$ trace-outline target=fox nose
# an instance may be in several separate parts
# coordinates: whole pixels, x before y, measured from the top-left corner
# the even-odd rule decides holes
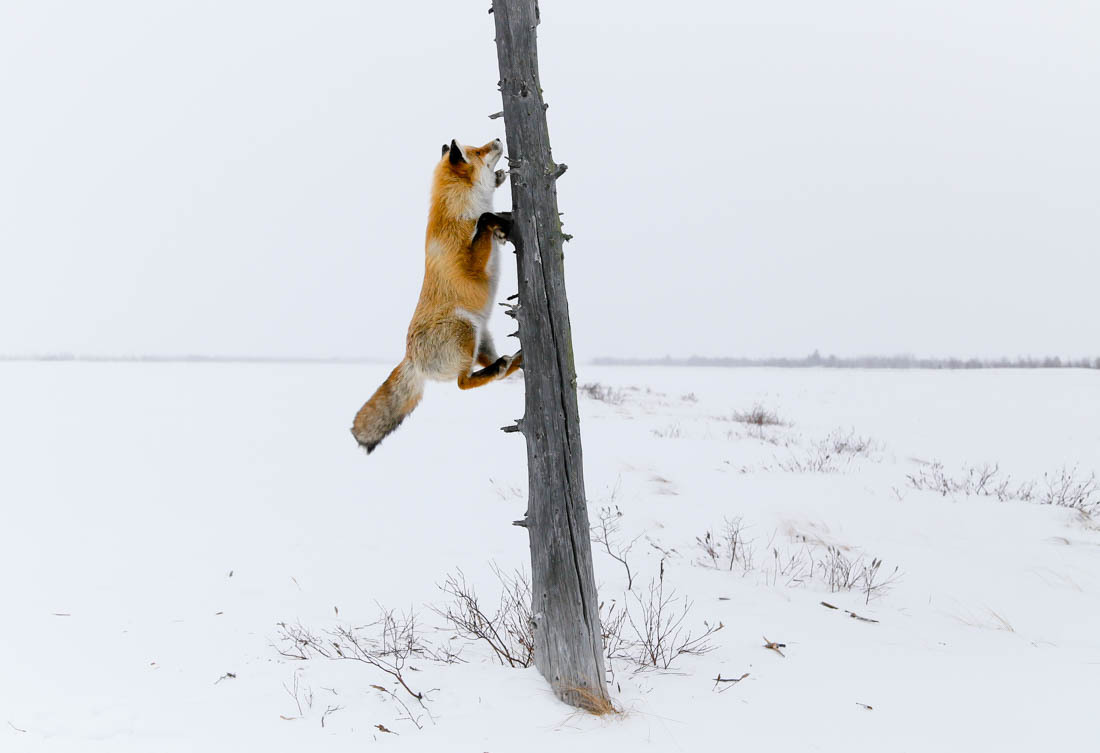
[[[503,147],[503,145],[502,141],[498,138],[496,140],[495,138],[493,143],[495,147],[499,149]]]

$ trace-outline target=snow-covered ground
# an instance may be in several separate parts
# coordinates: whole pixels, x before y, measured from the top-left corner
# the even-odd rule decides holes
[[[385,692],[393,678],[357,661],[288,660],[274,649],[282,620],[320,631],[375,620],[379,606],[418,613],[427,639],[459,648],[427,605],[446,602],[436,585],[460,568],[488,602],[499,588],[490,563],[508,570],[527,565],[526,533],[510,523],[523,514],[526,477],[523,439],[497,430],[522,413],[522,383],[514,381],[463,394],[450,385],[432,386],[414,416],[368,458],[346,431],[354,413],[388,369],[361,365],[0,363],[0,604],[0,751],[356,751],[375,745],[414,751],[691,751],[741,748],[800,751],[1085,750],[1096,743],[1095,712],[1100,684],[1100,530],[1074,510],[1037,503],[1064,467],[1081,479],[1100,469],[1100,381],[1083,371],[943,372],[581,368],[580,381],[613,386],[612,403],[581,397],[586,476],[592,520],[605,505],[619,508],[619,537],[641,596],[664,558],[666,587],[693,601],[687,625],[722,624],[711,653],[683,658],[669,672],[637,671],[625,660],[612,661],[617,716],[593,719],[556,702],[536,670],[500,667],[482,645],[465,645],[459,665],[415,659],[408,683],[429,693],[419,730]],[[965,484],[966,469],[996,463],[1009,491],[1035,480],[1032,502],[914,489],[907,476],[934,475],[937,461],[946,477]],[[851,562],[883,560],[874,592],[830,591],[820,568],[830,546]],[[713,568],[696,540],[738,518],[753,561]],[[596,575],[603,601],[632,604],[622,566],[596,546]],[[758,429],[728,419],[760,403],[788,425]],[[872,440],[861,452],[836,451],[844,437]],[[763,647],[764,637],[784,645],[783,656]]]

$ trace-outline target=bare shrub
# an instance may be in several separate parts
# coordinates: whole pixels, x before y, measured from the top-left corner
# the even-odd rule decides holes
[[[578,392],[588,398],[613,405],[620,405],[626,400],[625,395],[623,391],[600,383],[586,383],[578,387]]]
[[[840,470],[841,457],[832,453],[826,442],[819,442],[812,445],[799,454],[791,452],[787,459],[777,461],[777,467],[781,470],[794,473],[834,473]]]
[[[1033,481],[1013,484],[1010,476],[1001,474],[999,465],[965,466],[958,475],[948,475],[941,462],[933,462],[922,466],[917,473],[907,475],[908,484],[916,490],[931,490],[943,496],[976,496],[993,497],[1001,501],[1022,501],[1059,506],[1087,512],[1100,506],[1100,484],[1094,472],[1085,477],[1076,467],[1063,467],[1059,471],[1044,473],[1041,486]]]
[[[704,555],[699,561],[703,566],[732,572],[736,564],[745,575],[751,571],[759,573],[766,584],[793,587],[815,582],[827,588],[830,592],[857,591],[863,593],[867,602],[884,594],[901,576],[899,567],[887,572],[882,570],[882,559],[868,557],[860,553],[850,556],[837,546],[811,542],[805,537],[800,537],[803,545],[792,548],[775,545],[773,536],[764,549],[766,553],[757,564],[753,539],[744,538],[745,526],[740,518],[726,519],[722,533],[716,534],[710,530],[695,538]]]
[[[872,557],[869,562],[864,555],[859,554],[851,558],[837,547],[829,545],[824,556],[816,559],[813,565],[822,575],[831,592],[848,591],[856,590],[864,594],[866,604],[873,596],[878,597],[887,591],[901,575],[897,567],[887,573],[882,572],[882,559]]]
[[[861,580],[859,584],[860,591],[865,594],[865,603],[869,603],[872,597],[878,597],[892,587],[901,576],[899,569],[896,565],[893,570],[883,573],[882,568],[882,560],[878,558],[873,558],[870,565],[861,565]]]
[[[838,547],[830,545],[823,551],[819,548],[807,546],[792,550],[783,550],[773,546],[771,561],[764,564],[762,568],[766,579],[774,586],[782,579],[788,588],[810,582],[818,582],[828,588],[830,592],[857,591],[865,595],[865,603],[886,593],[900,577],[900,570],[897,566],[887,573],[882,571],[882,560],[878,558],[869,558],[861,553],[850,556]]]
[[[387,675],[431,717],[426,704],[427,693],[412,689],[405,675],[412,658],[422,658],[447,662],[457,661],[457,656],[449,653],[441,654],[425,643],[418,629],[415,614],[396,614],[379,606],[380,616],[373,622],[357,627],[338,626],[330,630],[315,633],[301,624],[278,623],[280,643],[275,648],[284,657],[300,660],[306,660],[317,657],[333,660],[352,660],[374,667]],[[415,714],[398,694],[381,686],[374,686],[387,694],[405,710],[405,717],[420,729],[422,716]]]
[[[703,550],[704,554],[709,561],[709,566],[717,569],[721,569],[721,562],[722,558],[720,538],[714,534],[708,529],[702,537],[696,536],[696,544]]]
[[[527,575],[519,570],[509,576],[494,565],[493,570],[502,587],[498,604],[491,614],[483,609],[474,588],[466,580],[461,570],[453,575],[448,575],[440,590],[452,597],[452,602],[441,608],[432,607],[434,611],[451,625],[461,637],[474,641],[483,641],[489,646],[500,663],[513,667],[529,667],[534,659],[534,639],[531,609],[531,587]]]
[[[836,473],[849,466],[854,458],[868,458],[873,450],[879,446],[870,438],[857,435],[852,429],[847,432],[835,430],[822,439],[811,444],[798,453],[791,452],[786,460],[777,461],[776,467],[783,471],[802,473]]]
[[[651,430],[651,433],[658,438],[681,438],[683,434],[681,426],[678,424],[674,424],[663,428],[659,428]]]
[[[702,550],[705,558],[704,563],[710,567],[732,571],[736,564],[745,573],[753,568],[753,554],[751,542],[745,539],[743,533],[745,528],[742,518],[738,517],[725,519],[721,533],[716,534],[708,530],[701,536],[696,537],[697,546]]]
[[[658,577],[651,581],[644,592],[632,592],[633,600],[625,605],[612,600],[599,603],[599,615],[603,648],[612,672],[614,668],[610,660],[625,660],[637,668],[668,670],[683,656],[704,654],[712,650],[711,636],[724,626],[712,626],[704,622],[702,632],[689,630],[687,623],[693,604],[686,598],[678,597],[673,589],[666,589],[664,561],[662,560]],[[507,576],[494,566],[494,571],[504,588],[499,607],[490,614],[481,607],[476,594],[461,572],[448,577],[440,589],[454,598],[448,607],[435,609],[463,638],[488,643],[498,661],[513,667],[529,667],[534,660],[534,636],[530,610],[531,596],[529,582],[523,573]]]
[[[599,508],[598,523],[591,528],[592,541],[604,547],[607,554],[617,561],[624,567],[628,581],[627,589],[632,590],[634,575],[626,558],[633,546],[642,535],[636,537],[624,545],[619,540],[622,511],[616,504],[613,508],[609,506]]]
[[[858,566],[837,547],[829,546],[826,550],[826,554],[814,563],[819,570],[830,592],[850,591],[857,585],[859,571]]]
[[[616,658],[621,658],[627,653],[628,641],[624,632],[627,616],[626,611],[612,599],[610,602],[600,602],[599,607],[599,613],[602,643],[605,656],[610,660]],[[609,661],[609,669],[614,669]]]
[[[778,584],[781,578],[785,587],[796,587],[814,579],[815,571],[815,562],[812,550],[805,546],[793,549],[781,548],[774,546],[770,546],[771,558],[762,560],[761,568],[765,581],[774,586]]]
[[[945,497],[954,492],[955,482],[946,476],[943,465],[937,461],[930,464],[922,465],[915,474],[907,474],[906,478],[910,486],[917,490],[927,490],[936,492]]]
[[[771,434],[767,432],[761,427],[751,427],[748,431],[747,435],[751,438],[774,446],[787,448],[792,445],[792,438]],[[729,441],[733,441],[741,439],[746,436],[736,431],[730,430],[725,433],[725,439]]]
[[[693,605],[687,598],[678,598],[674,589],[665,590],[665,563],[661,561],[658,578],[651,580],[645,593],[634,593],[635,606],[625,610],[625,622],[633,634],[632,638],[619,638],[619,651],[612,657],[627,659],[641,668],[668,670],[680,657],[706,654],[714,649],[710,638],[725,626],[721,623],[713,627],[705,622],[702,633],[694,634],[684,625]],[[619,622],[620,630],[625,623]]]
[[[1043,474],[1044,488],[1038,499],[1043,504],[1055,505],[1088,512],[1100,506],[1100,489],[1095,473],[1091,473],[1088,477],[1079,478],[1076,465],[1072,468],[1063,467],[1058,473]]]
[[[335,705],[328,705],[325,710],[322,714],[320,718],[320,726],[324,729],[327,717],[332,714],[343,709],[343,706]]]
[[[833,431],[821,442],[822,446],[828,450],[830,454],[836,456],[847,455],[867,457],[879,446],[870,438],[857,435],[853,428],[846,433],[840,430]]]
[[[313,702],[313,694],[311,686],[300,684],[299,670],[296,669],[292,676],[292,684],[288,685],[284,682],[283,687],[287,694],[294,700],[297,710],[297,718],[302,718],[312,708]]]
[[[1033,497],[1034,483],[1026,483],[1013,486],[1010,477],[1002,475],[998,464],[965,467],[958,476],[948,476],[942,463],[934,462],[922,466],[917,473],[906,475],[911,487],[920,490],[932,490],[944,496],[977,496],[996,497],[999,501],[1014,500],[1030,501]]]
[[[780,420],[776,412],[765,408],[760,404],[755,404],[750,411],[735,411],[732,415],[732,421],[753,425],[757,427],[770,426],[783,426],[784,422]]]

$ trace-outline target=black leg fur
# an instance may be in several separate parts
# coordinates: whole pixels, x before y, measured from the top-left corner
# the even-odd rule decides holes
[[[474,235],[473,242],[477,242],[483,233],[498,230],[504,235],[506,239],[510,237],[512,229],[512,224],[511,213],[501,213],[485,212],[478,219]]]

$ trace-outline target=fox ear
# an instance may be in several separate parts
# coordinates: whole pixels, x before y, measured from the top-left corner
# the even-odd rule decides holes
[[[449,158],[452,165],[467,161],[466,160],[460,146],[453,139],[449,147]]]
[[[449,149],[449,145],[447,144],[443,144],[441,154],[445,154],[447,153]]]

